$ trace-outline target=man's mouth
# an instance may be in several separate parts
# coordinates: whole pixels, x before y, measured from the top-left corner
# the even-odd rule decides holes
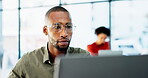
[[[58,44],[62,46],[65,46],[69,44],[69,40],[65,39],[62,39],[58,41]]]
[[[64,45],[68,45],[69,42],[58,42],[58,44],[64,46]]]

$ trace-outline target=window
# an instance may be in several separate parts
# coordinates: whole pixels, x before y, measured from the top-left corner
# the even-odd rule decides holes
[[[111,29],[112,33],[112,49],[119,49],[124,50],[125,55],[133,54],[142,53],[146,51],[147,51],[148,45],[148,41],[147,43],[148,37],[148,20],[148,11],[147,9],[143,9],[147,6],[148,1],[114,1],[116,2],[112,2],[112,25]]]
[[[106,27],[110,26],[108,24],[109,13],[108,15],[108,2],[104,3],[96,3],[90,4],[92,3],[87,4],[71,5],[65,5],[64,7],[68,9],[70,12],[72,16],[72,19],[74,23],[76,26],[76,28],[73,35],[72,41],[70,46],[79,47],[85,49],[87,45],[92,43],[92,42],[96,41],[96,37],[94,33],[95,28],[102,26],[108,26]]]
[[[2,77],[5,78],[8,74],[8,73],[13,66],[17,62],[18,58],[18,17],[17,19],[18,15],[18,11],[16,10],[12,10],[14,11],[3,11],[2,14],[3,14],[2,19],[2,29],[3,33],[2,31],[3,35],[2,33],[3,45],[3,52],[4,50],[3,54],[3,58],[2,71]]]
[[[40,8],[36,8],[22,9],[21,12],[21,56],[25,53],[33,50],[37,48],[40,48],[42,46],[46,46],[47,42],[47,40],[45,39],[47,39],[43,32],[43,28],[45,24],[44,23],[44,18],[46,11],[50,8],[42,7]]]

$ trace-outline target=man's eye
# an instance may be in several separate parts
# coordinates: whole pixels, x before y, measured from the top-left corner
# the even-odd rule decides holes
[[[72,29],[72,26],[66,26],[67,29]]]
[[[56,29],[61,29],[61,26],[57,25],[53,27]]]

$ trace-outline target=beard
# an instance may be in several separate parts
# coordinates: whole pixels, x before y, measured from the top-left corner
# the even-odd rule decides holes
[[[49,42],[58,50],[62,52],[66,52],[69,46],[70,42],[69,38],[68,40],[67,38],[68,42],[68,45],[63,47],[64,46],[60,46],[58,45],[59,41],[57,39],[57,41],[52,38],[50,38]]]
[[[69,46],[69,45],[66,47],[62,48],[58,45],[54,45],[54,47],[60,51],[66,52]]]

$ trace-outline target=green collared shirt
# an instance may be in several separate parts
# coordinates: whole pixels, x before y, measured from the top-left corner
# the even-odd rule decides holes
[[[31,52],[26,53],[21,59],[20,58],[16,65],[12,70],[10,73],[8,78],[53,78],[54,66],[54,64],[50,62],[49,55],[47,47],[42,47],[40,48],[35,50]],[[78,48],[69,47],[67,51],[66,56],[71,55],[77,54],[77,53],[85,56],[89,56],[90,55],[89,52],[86,51],[82,49]]]

